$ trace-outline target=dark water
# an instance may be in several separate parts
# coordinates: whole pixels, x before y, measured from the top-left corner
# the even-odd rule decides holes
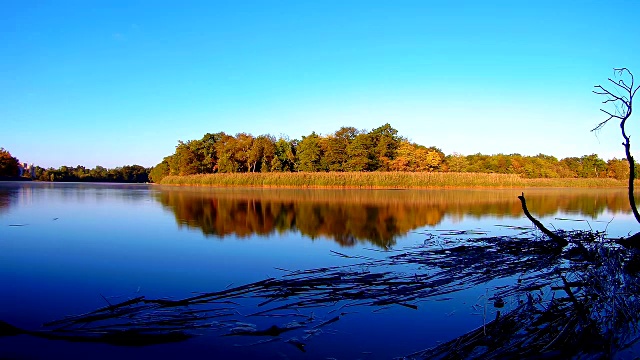
[[[0,183],[0,320],[27,329],[38,330],[43,323],[73,314],[82,313],[107,305],[104,297],[114,303],[142,295],[154,298],[179,298],[283,275],[281,268],[294,270],[358,263],[353,259],[336,256],[335,251],[349,256],[362,255],[384,258],[388,252],[420,244],[430,235],[453,229],[482,230],[493,236],[511,231],[499,225],[532,226],[522,215],[517,190],[322,190],[167,188],[143,185]],[[0,358],[174,358],[178,357],[304,359],[387,359],[405,355],[451,339],[483,324],[483,317],[473,307],[495,282],[460,292],[446,301],[423,301],[417,310],[399,306],[373,312],[370,308],[355,308],[306,344],[306,354],[284,341],[246,347],[257,339],[222,337],[220,331],[197,329],[197,336],[185,342],[141,347],[120,347],[111,345],[47,340],[25,335],[0,337]],[[614,237],[638,230],[629,212],[624,189],[588,190],[554,189],[550,190],[525,190],[530,211],[545,222],[567,229],[606,229]],[[272,326],[275,319],[246,319],[261,328]],[[329,309],[318,309],[314,316],[330,318]]]

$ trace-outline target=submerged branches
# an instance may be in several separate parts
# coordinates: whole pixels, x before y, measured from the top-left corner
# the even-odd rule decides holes
[[[636,261],[625,249],[598,242],[582,242],[592,259],[581,266],[579,261],[559,268],[552,286],[543,290],[552,296],[538,297],[526,293],[526,300],[518,302],[514,310],[479,328],[441,345],[409,355],[407,359],[448,359],[469,358],[482,359],[507,358],[612,358],[629,348],[638,340],[638,325],[640,321],[640,300],[638,296],[640,282],[636,273],[629,270],[629,265]],[[510,288],[507,293],[514,294]]]

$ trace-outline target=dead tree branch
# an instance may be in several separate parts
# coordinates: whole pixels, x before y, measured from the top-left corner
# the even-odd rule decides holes
[[[551,231],[546,228],[543,224],[532,216],[528,210],[526,203],[526,200],[523,192],[518,198],[521,202],[523,211],[527,218],[539,229],[552,240],[561,248],[568,245],[568,241],[564,238],[555,234]]]
[[[636,220],[640,223],[640,214],[637,208],[634,196],[635,162],[630,150],[630,138],[626,132],[625,126],[632,113],[633,98],[640,87],[634,85],[634,75],[626,68],[614,68],[614,75],[619,80],[608,79],[614,86],[614,90],[618,95],[600,85],[593,86],[597,89],[592,92],[598,95],[602,95],[606,97],[602,104],[613,103],[615,107],[614,113],[601,109],[599,109],[610,117],[601,122],[594,128],[590,131],[598,131],[612,119],[616,119],[620,120],[620,124],[621,132],[624,140],[623,144],[630,171],[628,186],[628,198],[633,213]],[[630,79],[630,85],[628,85],[622,77],[627,74]]]

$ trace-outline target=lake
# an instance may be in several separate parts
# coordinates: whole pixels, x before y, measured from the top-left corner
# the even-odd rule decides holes
[[[199,188],[76,183],[0,182],[0,320],[21,328],[38,331],[47,322],[143,296],[154,299],[181,299],[208,292],[219,291],[270,278],[281,278],[295,270],[341,267],[364,272],[363,259],[380,261],[437,237],[451,239],[480,234],[502,235],[532,227],[524,216],[517,198],[521,190],[330,190]],[[274,316],[247,316],[270,305],[258,306],[263,299],[241,298],[224,306],[234,309],[191,331],[192,338],[185,341],[145,346],[118,346],[101,343],[52,340],[26,335],[0,337],[0,358],[172,358],[181,357],[293,359],[388,359],[406,355],[454,338],[482,325],[488,314],[478,312],[478,305],[486,306],[488,292],[511,279],[498,279],[448,295],[415,301],[410,304],[374,307],[327,303],[317,308],[288,310],[287,316],[311,319],[311,326],[276,337],[224,336],[241,328],[265,329],[292,320]],[[528,207],[542,222],[560,228],[606,230],[611,238],[640,230],[629,210],[625,189],[525,189]],[[416,267],[393,266],[383,262],[390,272],[411,273]]]

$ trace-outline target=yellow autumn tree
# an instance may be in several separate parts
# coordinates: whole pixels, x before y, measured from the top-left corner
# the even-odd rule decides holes
[[[434,171],[440,169],[444,160],[444,155],[438,148],[427,148],[427,147],[406,141],[403,141],[398,148],[396,158],[390,162],[390,169],[393,171],[409,171],[413,172],[424,171]]]

